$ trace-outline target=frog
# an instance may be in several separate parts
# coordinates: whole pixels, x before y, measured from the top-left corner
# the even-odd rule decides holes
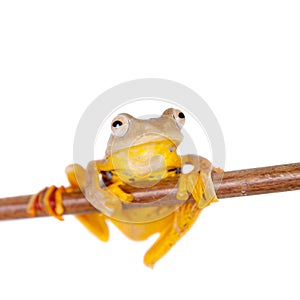
[[[70,185],[66,187],[57,187],[53,185],[42,190],[31,197],[27,209],[29,215],[34,216],[39,208],[62,221],[64,210],[62,201],[64,193],[70,193],[81,190],[89,202],[97,209],[97,213],[81,214],[75,216],[87,229],[102,241],[106,242],[109,238],[108,222],[112,223],[129,238],[135,241],[145,240],[155,234],[159,234],[158,238],[144,256],[144,264],[152,268],[189,230],[195,222],[202,210],[213,202],[218,201],[212,178],[212,172],[223,172],[218,168],[214,168],[211,162],[204,157],[192,154],[182,155],[178,154],[178,148],[184,137],[182,130],[185,123],[185,114],[177,108],[168,108],[159,117],[143,118],[136,118],[126,113],[119,114],[111,121],[111,134],[108,141],[104,159],[90,161],[85,169],[80,164],[72,164],[66,167],[66,174]],[[177,205],[170,205],[139,208],[134,208],[134,196],[126,191],[125,187],[129,185],[142,189],[147,189],[168,178],[177,178],[176,193]],[[185,172],[184,166],[190,166],[192,170]],[[125,209],[129,205],[134,209]],[[193,201],[187,201],[192,197]]]

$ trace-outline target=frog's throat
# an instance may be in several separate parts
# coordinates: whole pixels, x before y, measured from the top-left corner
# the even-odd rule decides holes
[[[164,140],[160,142],[152,142],[134,146],[130,148],[117,151],[107,158],[111,161],[113,169],[123,181],[137,181],[154,178],[159,179],[167,177],[170,169],[173,172],[177,172],[181,165],[181,160],[176,151],[176,145],[170,141]]]
[[[140,143],[132,145],[130,145],[127,147],[122,147],[122,148],[115,151],[114,152],[114,148],[111,148],[111,152],[110,153],[106,153],[106,158],[114,157],[122,155],[129,155],[130,153],[147,152],[147,153],[154,152],[158,154],[163,153],[175,152],[177,148],[177,145],[175,141],[165,139],[162,139],[158,140],[154,140],[150,142],[144,143]]]

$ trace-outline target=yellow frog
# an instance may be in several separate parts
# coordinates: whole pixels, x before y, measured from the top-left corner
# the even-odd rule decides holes
[[[120,114],[114,118],[111,124],[112,131],[107,147],[105,160],[90,161],[86,170],[78,164],[70,165],[66,168],[66,173],[71,186],[67,188],[52,186],[43,190],[32,197],[28,206],[28,213],[34,216],[37,209],[42,209],[48,213],[62,220],[63,208],[61,195],[65,192],[71,192],[80,188],[90,203],[98,209],[99,213],[77,215],[76,217],[94,234],[103,241],[107,241],[109,236],[107,220],[111,221],[128,237],[137,241],[144,240],[156,233],[160,234],[157,240],[144,256],[144,263],[151,268],[189,229],[196,220],[202,209],[217,200],[211,176],[212,171],[218,172],[207,159],[194,155],[178,156],[177,149],[183,138],[181,130],[185,121],[185,113],[173,108],[168,108],[159,118],[137,119],[128,114]],[[121,189],[128,185],[146,189],[169,177],[178,177],[176,198],[183,201],[181,205],[156,206],[143,208],[123,209],[129,204],[133,204],[134,196]],[[188,173],[184,172],[184,165],[190,165],[194,168]],[[192,193],[195,202],[186,201]]]

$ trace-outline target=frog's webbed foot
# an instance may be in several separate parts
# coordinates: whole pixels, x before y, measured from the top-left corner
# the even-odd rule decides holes
[[[124,202],[129,202],[133,201],[134,198],[132,194],[128,193],[127,193],[120,187],[124,186],[124,182],[120,180],[120,179],[118,175],[113,175],[111,171],[101,171],[101,165],[100,167],[100,172],[98,171],[101,175],[102,177],[103,183],[109,191],[113,193],[113,194]]]
[[[109,191],[124,202],[129,202],[133,201],[134,198],[133,195],[125,192],[120,188],[121,184],[117,182],[111,184],[107,187]]]
[[[187,164],[193,166],[193,170],[186,174],[180,174],[177,196],[177,199],[182,200],[187,200],[191,193],[199,208],[203,208],[207,206],[212,202],[216,202],[218,201],[211,176],[211,173],[213,168],[211,163],[207,159],[193,155],[187,155],[183,157],[183,165]]]
[[[60,220],[63,220],[63,217],[62,217],[64,210],[62,203],[62,195],[66,190],[64,186],[58,187],[53,185],[45,188],[36,194],[31,197],[27,206],[27,211],[28,215],[32,216],[32,217],[36,215],[37,211],[42,211]]]
[[[148,267],[153,267],[155,263],[165,255],[176,243],[191,227],[197,219],[202,209],[198,207],[197,203],[193,202],[186,202],[181,206],[171,215],[160,221],[165,223],[158,239],[153,245],[147,252],[144,257],[144,262]]]

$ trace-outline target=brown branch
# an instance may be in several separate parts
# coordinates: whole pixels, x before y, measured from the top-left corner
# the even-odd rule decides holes
[[[300,163],[293,164],[234,171],[226,172],[222,174],[217,173],[213,174],[213,179],[217,193],[218,198],[227,198],[231,197],[252,195],[288,191],[300,189]],[[134,195],[134,207],[141,206],[147,206],[173,204],[179,203],[175,198],[176,192],[176,182],[173,178],[159,182],[161,183],[147,189],[139,189],[128,186],[123,190],[130,192]],[[13,197],[0,199],[0,220],[16,219],[21,218],[28,218],[26,211],[27,204],[31,196],[25,196]],[[94,213],[96,211],[89,203],[79,191],[78,193],[64,194],[63,199],[63,203],[65,210],[65,214],[71,214]],[[154,201],[163,197],[168,193],[172,193],[174,200]],[[45,216],[44,212],[38,212],[37,216]],[[129,210],[131,206],[126,205]]]

